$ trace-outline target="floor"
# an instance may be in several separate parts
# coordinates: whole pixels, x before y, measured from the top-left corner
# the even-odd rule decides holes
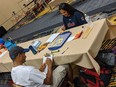
[[[9,32],[2,38],[6,39],[4,38],[10,37],[15,41],[22,42],[35,38],[35,33],[37,37],[42,36],[44,36],[52,32],[54,29],[55,28],[62,25],[63,24],[62,21],[62,17],[58,10],[55,11],[50,13],[49,13],[40,18],[39,18],[32,22],[17,29],[13,31],[11,30],[13,29],[9,30]],[[109,10],[116,7],[116,0],[86,0],[80,4],[76,3],[76,2],[71,5],[78,9],[89,15],[90,15],[103,11]]]

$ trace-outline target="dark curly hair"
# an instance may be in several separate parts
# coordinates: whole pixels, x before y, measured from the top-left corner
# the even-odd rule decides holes
[[[74,12],[78,12],[82,14],[85,19],[84,13],[76,9],[67,3],[61,3],[59,6],[59,10],[63,10],[67,11],[71,16],[72,14],[73,16]]]

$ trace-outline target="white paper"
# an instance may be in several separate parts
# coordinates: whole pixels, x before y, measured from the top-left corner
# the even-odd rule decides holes
[[[46,68],[44,69],[44,73],[47,74],[48,70],[48,65],[46,63]]]
[[[43,59],[43,63],[45,63],[47,59],[48,58],[52,60],[53,60],[53,55],[51,54],[50,56],[46,57],[44,55]]]
[[[54,33],[56,34],[52,34],[48,40],[45,42],[49,43],[47,42],[51,43],[60,33]]]
[[[67,41],[68,42],[73,40],[75,36],[71,36],[73,37],[69,37]]]
[[[44,56],[43,59],[43,63],[47,63],[46,62],[47,58],[51,59],[52,61],[53,59],[53,55],[49,55],[51,56],[47,57]],[[46,69],[45,67],[44,73],[46,73],[47,75],[48,69],[48,65],[46,64]]]

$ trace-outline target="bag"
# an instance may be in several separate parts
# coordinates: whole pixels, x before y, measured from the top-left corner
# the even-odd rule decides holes
[[[116,61],[115,59],[115,54],[111,52],[109,52],[106,50],[106,51],[99,51],[99,52],[96,58],[99,58],[97,60],[98,61],[98,64],[100,62],[101,65],[102,65],[101,62],[103,63],[104,65],[114,66],[115,65],[115,61]],[[100,61],[102,61],[100,62]]]
[[[11,41],[6,40],[8,41],[5,41],[4,46],[9,50],[13,47],[17,45],[13,42]]]
[[[107,86],[109,82],[111,77],[112,71],[111,69],[101,68],[100,73],[100,75],[98,75],[96,71],[94,70],[96,69],[91,69],[81,68],[80,73],[80,78],[83,83],[88,85],[88,87],[107,87]]]

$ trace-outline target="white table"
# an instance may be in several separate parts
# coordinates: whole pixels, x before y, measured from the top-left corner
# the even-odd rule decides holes
[[[103,20],[99,20],[93,23],[93,28],[92,30],[86,39],[84,39],[80,38],[69,42],[65,43],[62,48],[58,49],[61,51],[57,53],[54,53],[54,61],[56,65],[71,63],[74,64],[87,68],[91,69],[92,68],[94,67],[99,74],[99,72],[100,68],[98,64],[94,59],[96,56],[101,46],[105,36],[108,30],[108,27],[105,19],[101,19]],[[50,51],[48,49],[49,45],[48,44],[47,48],[46,48],[42,51],[41,52],[36,54],[37,55],[33,55],[31,51],[27,53],[26,52],[27,57],[26,61],[27,60],[25,64],[28,65],[35,66],[36,68],[40,68],[39,67],[42,62],[42,58],[45,53],[50,53]],[[1,69],[2,65],[4,66],[6,70],[3,70],[3,71],[8,72],[11,70],[12,66],[12,62],[10,58],[9,59],[9,55],[7,52],[6,55],[5,55],[1,58],[0,59],[0,67]],[[76,35],[80,30],[84,30],[85,29],[81,27],[83,26],[78,26],[80,27],[76,27],[69,30],[72,32],[72,36]],[[27,47],[31,44],[33,40],[31,41],[30,41],[20,44],[19,45],[26,48]],[[38,38],[38,40],[39,40],[43,43],[45,43],[50,36],[45,36],[47,37]],[[69,48],[63,55],[62,53],[68,46]],[[1,70],[2,71],[2,68]]]

